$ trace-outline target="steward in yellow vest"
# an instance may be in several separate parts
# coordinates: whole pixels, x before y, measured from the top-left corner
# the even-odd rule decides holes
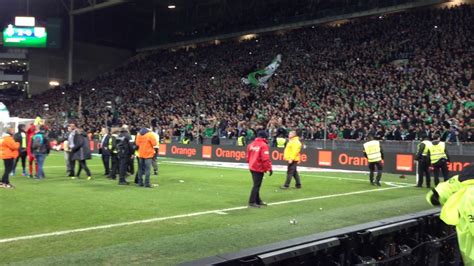
[[[287,177],[285,183],[281,188],[285,189],[289,188],[292,178],[296,179],[295,180],[295,187],[299,189],[301,188],[301,182],[299,174],[297,170],[297,164],[299,163],[302,144],[299,139],[295,130],[289,131],[289,140],[284,150],[284,158],[288,163],[287,173]]]
[[[459,248],[463,259],[464,265],[470,266],[474,266],[474,163],[472,163],[464,168],[460,174],[460,175],[452,177],[449,181],[441,183],[428,193],[426,198],[429,203],[437,206],[442,205],[440,217],[445,223],[456,227]]]
[[[279,148],[285,148],[285,146],[287,142],[286,138],[282,137],[283,136],[278,136],[276,139],[276,147]]]
[[[381,146],[380,141],[374,139],[374,136],[370,135],[366,139],[370,140],[363,144],[363,150],[364,154],[368,160],[368,164],[370,172],[369,174],[370,184],[374,185],[381,186],[380,180],[381,180],[383,168],[382,162],[383,158],[383,152]],[[376,179],[374,184],[374,176],[375,168],[377,168],[377,174]]]
[[[28,175],[26,173],[26,167],[27,147],[27,137],[26,133],[25,126],[24,124],[19,124],[18,127],[18,131],[14,136],[14,140],[19,143],[20,143],[20,146],[18,150],[19,151],[19,155],[15,160],[13,165],[13,169],[11,173],[14,177],[16,171],[16,167],[18,163],[18,162],[21,158],[22,168],[22,175],[24,176]]]
[[[237,139],[237,143],[236,141],[237,146],[244,146],[246,145],[246,141],[245,136],[246,136],[245,132],[242,132],[238,138]]]
[[[439,172],[441,171],[443,175],[444,181],[448,181],[449,177],[448,167],[449,157],[446,150],[446,146],[444,142],[440,141],[440,135],[436,134],[434,137],[433,145],[428,148],[427,155],[433,168],[434,180],[436,186],[439,182]]]
[[[430,183],[431,183],[430,171],[429,166],[430,168],[430,162],[428,158],[428,152],[431,146],[432,146],[432,142],[429,140],[427,135],[422,133],[421,138],[422,141],[418,144],[417,149],[416,159],[418,163],[417,182],[417,187],[422,187],[423,181],[423,176],[427,177],[426,178],[426,183],[427,189],[431,187]]]

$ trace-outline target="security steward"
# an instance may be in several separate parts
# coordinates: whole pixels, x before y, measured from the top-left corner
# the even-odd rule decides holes
[[[259,208],[267,205],[260,197],[259,191],[263,180],[264,173],[268,172],[270,177],[273,173],[272,168],[272,164],[269,153],[269,148],[267,140],[267,133],[263,130],[257,131],[257,138],[251,143],[247,147],[247,161],[252,176],[253,184],[249,200],[249,208]]]
[[[190,139],[188,135],[186,134],[185,134],[181,142],[182,144],[187,145],[190,143]]]
[[[287,142],[286,138],[284,138],[283,134],[280,133],[275,140],[275,146],[278,148],[285,148],[285,146]]]
[[[26,171],[26,167],[27,147],[27,137],[26,133],[25,126],[24,124],[20,124],[19,126],[18,124],[18,131],[14,136],[14,140],[19,143],[20,143],[19,154],[14,163],[12,174],[14,176],[18,162],[21,158],[22,170],[22,176],[26,176],[27,175]]]
[[[295,187],[300,190],[301,186],[301,180],[299,174],[297,170],[297,165],[300,160],[300,156],[302,145],[296,132],[297,131],[291,130],[288,135],[289,139],[284,150],[284,158],[288,163],[286,180],[284,184],[280,189],[288,189],[290,185],[292,178],[296,179],[295,180]]]
[[[457,235],[460,252],[462,256],[464,265],[474,266],[474,161],[462,170],[460,174],[453,177],[446,182],[441,183],[438,185],[427,194],[426,198],[429,203],[436,206],[442,205],[440,217],[446,224],[456,226]]]
[[[439,134],[434,134],[434,140],[432,144],[428,149],[428,156],[433,169],[434,178],[435,186],[437,186],[439,182],[439,173],[441,169],[443,176],[445,182],[449,179],[449,175],[447,163],[449,162],[449,155],[447,154],[445,142],[442,142]]]
[[[418,164],[418,168],[417,187],[422,187],[423,183],[423,178],[425,175],[426,179],[426,187],[429,188],[431,187],[431,182],[430,171],[429,166],[430,168],[430,162],[428,157],[428,153],[429,149],[432,145],[432,142],[427,138],[429,137],[425,134],[421,134],[421,139],[422,141],[418,144],[416,157]]]
[[[370,174],[369,172],[370,184],[373,185],[381,186],[380,180],[381,180],[383,168],[382,161],[384,157],[380,142],[380,141],[374,139],[374,135],[369,135],[367,139],[370,140],[363,144],[365,157],[368,159]],[[374,176],[375,168],[377,168],[377,174],[376,179],[374,184]]]
[[[114,180],[116,180],[116,176],[119,171],[119,161],[117,147],[117,141],[119,130],[118,128],[112,128],[111,133],[111,135],[108,142],[108,148],[110,153],[111,161],[111,168],[110,173],[108,178]]]
[[[134,157],[134,147],[131,142],[131,138],[129,133],[127,129],[122,128],[119,134],[116,139],[116,144],[117,158],[119,162],[119,185],[127,185],[130,183],[126,181],[127,171],[130,161],[133,161]]]
[[[237,146],[238,146],[242,147],[246,145],[246,141],[245,136],[246,136],[245,132],[241,132],[240,136],[237,139],[237,143],[236,141]]]

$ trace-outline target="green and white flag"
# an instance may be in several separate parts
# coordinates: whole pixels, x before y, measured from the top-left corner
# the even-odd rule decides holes
[[[263,69],[252,72],[248,74],[248,76],[241,79],[244,84],[249,85],[249,84],[256,87],[262,86],[267,87],[267,82],[270,78],[275,72],[279,66],[281,62],[281,56],[279,53],[273,60],[270,64]]]

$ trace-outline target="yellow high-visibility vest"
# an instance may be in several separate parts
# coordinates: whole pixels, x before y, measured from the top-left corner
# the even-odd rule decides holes
[[[119,136],[115,134],[112,134],[109,138],[108,145],[109,151],[113,153],[118,153],[118,152],[115,148],[114,150],[113,143],[113,137],[116,138]]]
[[[190,140],[191,139],[183,139],[182,142],[182,144],[189,144]]]
[[[237,146],[244,146],[244,141],[245,137],[244,136],[240,136],[239,138],[238,136],[237,142]]]
[[[427,156],[429,148],[430,147],[433,145],[431,141],[425,140],[423,141],[417,145],[417,149],[418,151],[419,147],[421,144],[422,142],[425,146],[424,149],[422,153],[422,156]]]
[[[370,141],[363,144],[363,145],[365,153],[367,154],[368,162],[378,162],[382,160],[382,158],[380,142],[376,140],[372,140]]]
[[[447,156],[445,152],[445,143],[443,142],[439,142],[439,143],[435,145],[435,144],[429,147],[430,157],[431,164],[435,164],[437,162],[441,159],[447,159]]]
[[[21,148],[22,148],[26,149],[27,147],[27,137],[25,133],[23,132],[21,132],[22,141],[21,144]]]
[[[286,139],[281,137],[277,137],[276,142],[277,146],[276,144],[277,148],[284,148],[286,143]]]

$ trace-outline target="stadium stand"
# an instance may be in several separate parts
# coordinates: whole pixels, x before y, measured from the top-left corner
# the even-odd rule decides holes
[[[274,136],[279,128],[300,128],[305,139],[324,139],[324,120],[329,119],[327,138],[363,140],[369,134],[376,134],[387,140],[416,140],[423,131],[429,134],[441,133],[448,142],[473,142],[472,127],[474,100],[472,76],[472,36],[474,32],[473,6],[463,5],[452,9],[423,9],[355,20],[337,26],[323,25],[263,35],[248,41],[224,41],[218,45],[209,44],[192,49],[160,50],[139,54],[117,69],[93,79],[50,90],[31,99],[9,102],[14,116],[33,117],[42,112],[42,104],[49,103],[49,121],[56,121],[52,128],[61,132],[63,122],[68,119],[75,119],[92,131],[98,131],[102,125],[128,124],[132,132],[146,124],[160,127],[165,137],[180,136],[189,131],[195,136],[199,134],[209,137],[217,132],[221,137],[235,137],[242,130],[266,126]],[[255,69],[266,65],[277,54],[282,54],[283,61],[275,76],[270,80],[268,89],[250,87],[241,83],[240,78]],[[113,110],[107,110],[105,101],[113,101]]]

